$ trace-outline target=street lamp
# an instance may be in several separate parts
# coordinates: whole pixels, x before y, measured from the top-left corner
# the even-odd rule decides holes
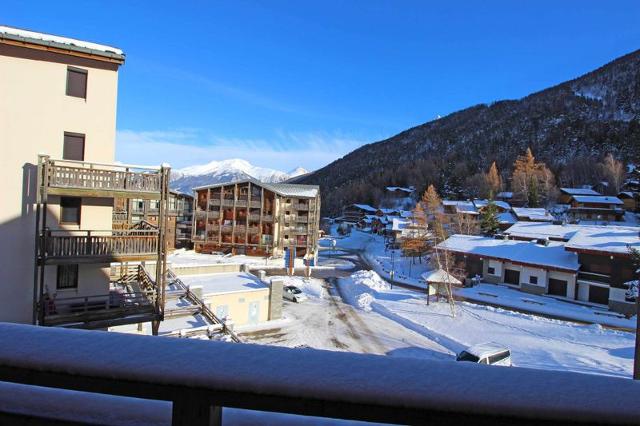
[[[391,281],[390,279],[391,289],[393,289],[393,284],[395,272],[394,266],[395,267],[394,259],[395,249],[392,248],[391,253],[391,263],[392,263],[390,275]]]

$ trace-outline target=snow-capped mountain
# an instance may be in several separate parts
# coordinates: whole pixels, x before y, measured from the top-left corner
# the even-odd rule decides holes
[[[302,175],[308,173],[306,169],[299,167],[293,170],[288,173],[273,169],[254,166],[246,160],[240,159],[227,159],[229,160],[213,161],[206,164],[191,166],[171,171],[171,189],[186,193],[190,193],[194,187],[227,182],[251,177],[264,182],[274,183],[284,181],[293,177]]]

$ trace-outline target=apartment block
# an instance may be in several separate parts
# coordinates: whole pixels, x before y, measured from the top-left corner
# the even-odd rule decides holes
[[[42,325],[104,328],[118,323],[152,321],[157,324],[162,317],[163,292],[162,273],[165,256],[163,226],[154,230],[112,229],[113,198],[120,197],[159,200],[162,219],[166,205],[169,169],[119,165],[114,163],[118,72],[125,60],[125,54],[119,49],[84,41],[7,27],[0,27],[0,136],[4,149],[0,159],[5,198],[0,206],[0,298],[2,302],[0,321],[37,323]],[[153,261],[155,268],[151,274],[141,265],[127,267],[125,263]]]
[[[319,232],[320,202],[319,186],[279,183],[265,183],[252,179],[195,188],[193,239],[196,252],[224,251],[236,254],[281,256],[286,249],[295,249],[296,257],[316,257]]]
[[[169,190],[168,205],[166,212],[166,218],[165,239],[168,250],[183,248],[191,248],[193,209],[193,196],[175,191]],[[117,198],[114,203],[113,222],[114,229],[120,229],[134,227],[158,227],[160,206],[159,200]]]

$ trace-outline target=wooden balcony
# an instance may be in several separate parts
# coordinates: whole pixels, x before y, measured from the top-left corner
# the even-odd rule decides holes
[[[47,156],[39,156],[40,171],[42,178],[41,184],[45,194],[92,197],[160,199],[169,175],[169,168],[152,168],[67,160],[57,160],[51,159]]]
[[[309,209],[309,205],[307,204],[295,204],[294,207],[296,210],[301,211],[308,211]]]
[[[101,231],[85,230],[81,231],[59,230],[45,230],[40,236],[40,262],[46,264],[106,263],[111,262],[151,260],[156,258],[158,254],[159,233],[157,229],[143,230],[129,229],[125,230],[113,230]]]

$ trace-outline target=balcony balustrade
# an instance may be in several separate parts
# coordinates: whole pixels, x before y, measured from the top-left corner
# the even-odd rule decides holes
[[[168,178],[169,168],[156,168],[99,163],[80,161],[51,159],[47,156],[39,156],[39,163],[42,176],[42,182],[48,194],[57,195],[72,195],[92,197],[120,197],[129,198],[160,199],[165,183]]]
[[[108,230],[104,231],[88,230],[73,231],[69,230],[45,230],[40,236],[40,248],[39,252],[41,261],[47,264],[78,263],[89,263],[142,260],[152,259],[157,256],[158,249],[159,233],[157,229],[143,230],[128,229],[126,230]]]

